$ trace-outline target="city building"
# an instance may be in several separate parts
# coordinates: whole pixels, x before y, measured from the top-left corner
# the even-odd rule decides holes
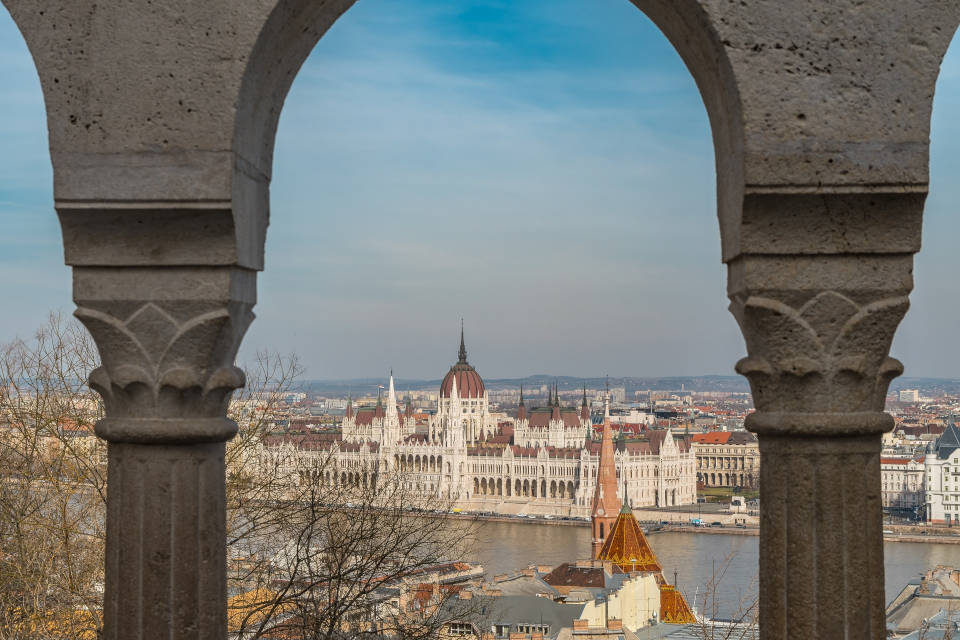
[[[916,515],[924,505],[924,458],[904,457],[892,457],[882,456],[881,461],[881,499],[882,505],[885,510],[909,516]]]
[[[618,498],[610,419],[606,416],[603,424],[598,477],[593,499],[591,518],[592,530],[591,550],[593,559],[610,562],[619,570],[630,575],[648,575],[654,577],[659,588],[659,615],[657,621],[675,623],[691,623],[696,621],[691,609],[675,586],[668,584],[662,573],[662,567],[648,542],[631,509]]]
[[[950,526],[960,524],[960,431],[955,424],[951,424],[936,441],[928,445],[924,458],[926,522],[934,524],[946,524]]]
[[[759,486],[760,452],[756,435],[745,431],[715,431],[692,435],[692,448],[696,459],[697,483],[705,487],[737,487],[754,489]]]
[[[899,391],[898,398],[900,402],[909,403],[917,403],[920,399],[919,390],[915,389],[904,389]]]
[[[305,464],[316,469],[316,459],[332,453],[332,466],[310,480],[331,483],[355,482],[366,484],[382,473],[400,472],[410,489],[455,502],[460,508],[501,513],[526,513],[589,516],[596,483],[602,443],[596,440],[584,391],[579,410],[561,406],[557,389],[548,390],[548,407],[527,410],[521,393],[515,419],[492,413],[483,380],[468,360],[462,331],[458,359],[442,380],[435,413],[422,424],[407,406],[400,411],[391,372],[386,398],[379,397],[374,407],[355,408],[348,402],[339,438],[273,438],[261,456],[268,465],[272,448],[289,459],[292,447]],[[624,435],[609,443],[618,486],[624,487],[624,502],[632,507],[684,505],[696,502],[694,455],[685,442],[666,430],[649,430],[634,437]]]

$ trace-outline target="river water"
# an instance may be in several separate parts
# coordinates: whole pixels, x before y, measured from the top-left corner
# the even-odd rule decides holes
[[[734,616],[743,603],[748,603],[756,598],[758,565],[758,536],[725,534],[670,533],[652,533],[647,538],[659,559],[668,581],[672,582],[676,571],[678,584],[691,603],[696,598],[698,610],[715,616],[726,617]],[[503,522],[483,522],[475,537],[473,560],[483,564],[488,576],[513,572],[534,563],[553,566],[590,556],[590,528],[581,526],[564,526]],[[909,580],[938,564],[960,565],[960,545],[921,543],[886,542],[884,547],[885,559],[885,588],[887,601],[891,600]],[[716,576],[716,603],[712,598],[705,604],[704,593],[712,577]]]

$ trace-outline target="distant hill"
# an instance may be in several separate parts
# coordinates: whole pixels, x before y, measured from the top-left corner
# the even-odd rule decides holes
[[[714,391],[742,393],[749,392],[748,382],[741,376],[707,375],[703,376],[645,377],[609,377],[610,387],[624,387],[628,394],[644,390],[665,391],[679,391],[681,387],[687,391]],[[515,388],[521,385],[531,389],[556,383],[561,391],[580,390],[584,385],[592,389],[602,389],[609,379],[603,377],[550,376],[544,373],[520,378],[483,379],[488,390]],[[386,385],[387,378],[361,378],[357,379],[308,381],[303,384],[304,389],[317,394],[341,395],[374,393],[378,385]],[[424,380],[395,378],[395,384],[398,390],[429,390],[439,388],[441,379]]]

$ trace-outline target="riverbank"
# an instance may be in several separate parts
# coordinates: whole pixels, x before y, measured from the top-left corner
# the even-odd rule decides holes
[[[922,543],[937,544],[960,545],[960,535],[934,527],[899,525],[884,529],[884,542]],[[713,535],[759,536],[759,527],[746,526],[698,526],[678,524],[662,524],[657,522],[640,520],[640,524],[648,534],[669,533],[687,533]],[[532,518],[462,513],[463,514],[436,514],[436,517],[459,519],[473,519],[485,522],[495,522],[528,525],[549,525],[556,526],[589,527],[590,521],[574,519],[545,519],[541,517]]]

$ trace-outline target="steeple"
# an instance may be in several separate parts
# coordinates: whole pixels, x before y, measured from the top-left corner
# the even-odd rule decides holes
[[[561,419],[560,407],[558,389],[556,382],[554,385],[554,401],[552,405],[551,420],[557,421]]]
[[[392,368],[390,371],[386,411],[386,416],[389,418],[398,418],[397,403]]]
[[[348,396],[348,400],[345,415],[346,418],[354,418],[354,411],[352,401],[352,395]]]
[[[583,394],[582,399],[580,416],[582,420],[589,420],[590,418],[589,405],[587,399],[586,390],[586,386],[584,383],[583,390]]]
[[[456,376],[454,376],[452,380],[452,389],[450,398],[449,414],[459,416],[461,412],[461,404],[456,382]]]
[[[461,338],[458,357],[458,364],[467,364],[467,355],[465,346],[464,333],[463,319],[461,319]]]
[[[382,399],[382,387],[378,386],[378,394],[377,401],[375,409],[375,417],[380,418],[384,418],[384,413]]]
[[[519,420],[526,420],[526,410],[523,397],[523,388],[521,384],[520,389],[520,394],[518,407],[517,418]]]
[[[617,481],[614,454],[614,449],[609,412],[607,403],[603,425],[597,477],[592,507],[592,528],[593,532],[592,549],[592,558],[598,558],[607,536],[616,521],[622,503],[617,496]]]

